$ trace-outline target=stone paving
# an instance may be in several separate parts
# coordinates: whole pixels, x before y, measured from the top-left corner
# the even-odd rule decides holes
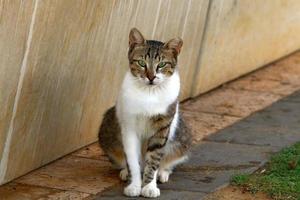
[[[253,172],[266,163],[272,153],[276,152],[286,146],[291,145],[300,140],[300,90],[290,97],[285,98],[261,111],[257,112],[235,124],[220,131],[204,139],[205,141],[194,147],[190,161],[176,169],[175,173],[171,177],[169,182],[164,184],[160,184],[161,192],[161,199],[198,199],[204,199],[207,194],[227,185],[230,181],[231,176],[238,173],[249,173]],[[121,186],[109,189],[93,199],[126,199],[122,194]]]
[[[300,113],[299,109],[300,99],[300,51],[288,57],[227,84],[210,92],[185,102],[180,106],[188,125],[192,128],[194,148],[192,156],[189,162],[177,168],[176,172],[171,176],[168,183],[158,185],[161,189],[161,199],[202,199],[209,193],[227,184],[233,174],[244,172],[252,172],[265,163],[272,153],[299,140]],[[118,179],[118,171],[112,169],[111,165],[97,143],[83,148],[0,187],[0,200],[68,199],[83,199],[87,200],[98,199],[130,199],[123,196],[122,191],[124,184]]]

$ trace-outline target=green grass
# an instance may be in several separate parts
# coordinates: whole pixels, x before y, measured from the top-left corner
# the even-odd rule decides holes
[[[245,174],[235,175],[232,179],[232,185],[240,186],[241,187],[252,193],[261,192],[267,193],[272,199],[279,200],[300,200],[300,142],[289,148],[284,149],[272,157],[270,161],[266,166],[255,173],[251,175]]]

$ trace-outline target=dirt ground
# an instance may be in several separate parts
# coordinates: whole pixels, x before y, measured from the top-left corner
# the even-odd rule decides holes
[[[267,195],[260,193],[254,194],[248,193],[250,192],[243,191],[239,188],[237,187],[229,186],[219,190],[205,198],[205,200],[270,200],[272,199],[266,196]]]

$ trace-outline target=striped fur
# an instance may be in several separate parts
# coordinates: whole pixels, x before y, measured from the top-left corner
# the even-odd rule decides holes
[[[129,38],[129,49],[128,56],[130,69],[125,76],[116,106],[108,110],[105,114],[99,132],[99,141],[102,148],[115,166],[121,169],[120,176],[122,180],[129,180],[129,184],[124,190],[124,194],[128,196],[139,196],[140,194],[146,197],[156,197],[160,195],[160,191],[156,184],[157,178],[162,182],[167,182],[174,167],[187,159],[191,140],[190,133],[185,124],[180,114],[178,99],[180,84],[177,66],[177,59],[182,43],[181,39],[173,39],[166,43],[152,40],[145,40],[138,30],[132,29]]]

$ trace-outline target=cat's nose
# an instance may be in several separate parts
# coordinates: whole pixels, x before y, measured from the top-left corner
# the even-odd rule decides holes
[[[151,84],[156,77],[154,74],[148,74],[147,77],[149,80]]]

